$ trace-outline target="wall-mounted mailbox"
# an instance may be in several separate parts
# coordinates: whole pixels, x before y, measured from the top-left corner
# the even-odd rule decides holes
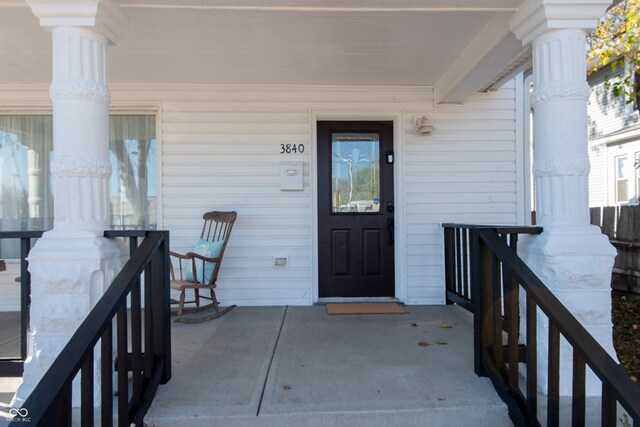
[[[280,163],[280,187],[281,191],[303,191],[303,162],[297,163]]]

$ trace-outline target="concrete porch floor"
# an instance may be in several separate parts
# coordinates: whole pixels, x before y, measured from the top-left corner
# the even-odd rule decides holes
[[[145,420],[148,426],[319,426],[511,426],[506,407],[487,378],[479,378],[473,373],[472,320],[470,315],[457,306],[407,306],[405,315],[368,315],[328,316],[324,306],[307,307],[240,307],[216,320],[198,324],[172,324],[173,372],[171,382],[160,387]],[[428,346],[418,346],[419,342],[428,342]]]

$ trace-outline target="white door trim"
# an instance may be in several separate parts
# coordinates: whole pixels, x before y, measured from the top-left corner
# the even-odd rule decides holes
[[[406,303],[407,293],[406,266],[405,206],[404,157],[404,111],[376,110],[359,111],[347,110],[311,110],[309,112],[309,129],[311,153],[309,173],[311,193],[311,222],[312,226],[311,245],[312,275],[312,302],[317,304],[319,291],[318,252],[318,236],[317,191],[318,187],[317,176],[317,121],[393,121],[394,149],[394,196],[395,246],[394,250],[395,266],[395,299]]]

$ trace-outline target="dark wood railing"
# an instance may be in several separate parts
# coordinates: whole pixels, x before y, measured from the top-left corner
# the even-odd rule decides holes
[[[0,377],[20,377],[23,373],[24,365],[28,352],[27,344],[28,340],[29,320],[30,294],[31,284],[30,275],[28,271],[28,264],[27,257],[31,248],[31,240],[42,236],[43,231],[22,231],[8,232],[4,231],[0,233],[0,239],[20,239],[20,342],[20,357],[0,358]]]
[[[541,227],[511,226],[485,226],[462,224],[443,224],[445,241],[445,272],[446,296],[448,304],[457,304],[472,312],[474,297],[471,282],[472,260],[478,259],[474,252],[478,250],[477,245],[472,244],[478,241],[477,236],[473,235],[481,228],[491,228],[496,229],[500,236],[506,237],[508,245],[516,252],[519,234],[539,234],[543,231]]]
[[[540,347],[547,353],[548,367],[546,426],[558,426],[560,422],[560,336],[572,347],[573,361],[571,410],[572,426],[582,426],[586,423],[593,424],[595,420],[586,420],[585,378],[587,365],[602,383],[602,391],[600,425],[614,427],[617,423],[617,404],[621,405],[636,426],[640,425],[640,389],[566,308],[517,255],[516,251],[508,245],[505,234],[511,234],[499,227],[489,227],[446,224],[447,235],[459,233],[458,229],[471,230],[467,237],[468,248],[449,251],[446,256],[465,250],[469,253],[471,299],[474,316],[476,373],[490,378],[498,393],[507,404],[511,418],[515,425],[540,425],[537,412],[538,402],[537,356],[538,312],[547,318],[549,326],[548,343]],[[518,364],[526,364],[523,391],[519,375]],[[525,320],[525,338],[519,324],[521,314]],[[524,296],[523,314],[520,309],[520,295]],[[465,243],[464,239],[458,239],[457,244]],[[519,343],[525,343],[524,349]]]
[[[128,237],[133,254],[121,271],[78,329],[20,409],[25,408],[32,425],[70,426],[74,417],[72,385],[79,372],[79,388],[80,396],[79,425],[95,425],[94,397],[96,393],[94,381],[94,353],[99,352],[101,360],[97,376],[100,380],[99,397],[100,405],[99,416],[101,425],[110,426],[114,424],[114,390],[113,377],[115,360],[117,400],[115,404],[118,426],[141,425],[159,384],[165,384],[171,377],[170,315],[169,284],[169,233],[165,231],[106,231],[105,237]],[[144,310],[142,306],[141,275],[144,275]],[[10,426],[25,425],[19,420],[14,420]],[[138,237],[145,237],[136,251]],[[131,372],[131,389],[129,385],[129,372]]]

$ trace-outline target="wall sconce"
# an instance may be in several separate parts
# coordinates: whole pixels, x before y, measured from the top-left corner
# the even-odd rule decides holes
[[[415,126],[415,130],[417,134],[424,135],[428,135],[434,132],[435,128],[430,124],[429,119],[426,115],[423,115],[416,120]]]
[[[5,271],[6,269],[6,264],[4,260],[0,259],[0,271]]]

